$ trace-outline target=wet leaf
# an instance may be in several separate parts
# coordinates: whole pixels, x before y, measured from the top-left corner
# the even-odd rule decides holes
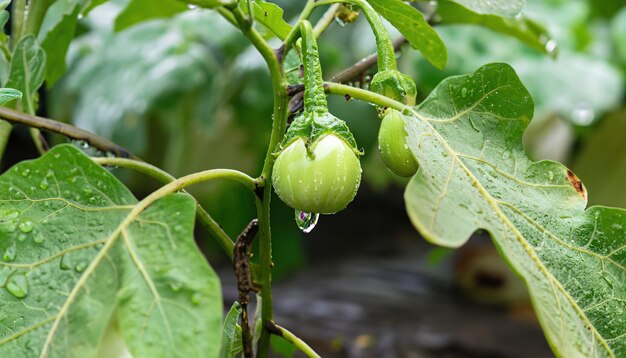
[[[478,13],[485,14],[492,14],[512,17],[520,13],[526,4],[526,0],[453,0],[456,2]]]
[[[195,245],[193,238],[195,200],[186,194],[168,195],[138,214],[132,212],[137,200],[116,178],[71,146],[61,146],[54,148],[40,159],[19,163],[0,177],[0,251],[5,253],[0,265],[3,286],[0,290],[3,317],[0,332],[0,356],[5,357],[94,357],[100,348],[101,339],[110,321],[117,320],[121,336],[134,357],[178,357],[217,356],[220,345],[220,334],[222,307],[219,280]]]
[[[540,51],[552,54],[556,54],[556,41],[551,40],[549,33],[543,26],[523,15],[511,18],[490,14],[482,14],[471,10],[453,1],[441,0],[437,2],[437,14],[440,18],[439,22],[442,24],[471,24],[483,26],[492,30],[512,36],[532,47]]]
[[[367,0],[377,12],[387,20],[403,34],[414,48],[420,51],[427,60],[436,67],[440,69],[445,67],[447,60],[447,51],[445,45],[437,33],[428,23],[420,11],[400,0]]]
[[[527,283],[538,317],[550,344],[559,356],[570,357],[613,357],[626,355],[626,302],[623,297],[626,290],[626,210],[594,206],[586,210],[586,191],[574,173],[558,163],[549,161],[531,162],[525,154],[520,137],[533,116],[533,100],[510,66],[503,64],[490,64],[472,74],[450,78],[442,82],[424,102],[410,115],[405,116],[408,143],[419,162],[420,168],[407,187],[405,194],[407,210],[414,225],[431,242],[448,247],[462,246],[477,229],[486,229],[505,258]]]
[[[0,88],[0,105],[3,105],[15,99],[19,99],[23,96],[21,92],[11,88]]]
[[[65,59],[70,43],[74,37],[79,11],[83,0],[60,0],[51,5],[46,14],[39,32],[38,40],[42,47],[46,52],[47,65],[46,68],[46,74],[47,86],[50,87],[66,72],[66,63]]]
[[[238,302],[234,302],[234,303],[226,316],[223,327],[223,334],[222,345],[220,355],[221,358],[235,358],[243,351],[242,340],[242,330],[238,323],[239,317],[241,314],[242,308]]]
[[[253,6],[254,18],[266,27],[280,39],[284,40],[293,27],[284,21],[283,17],[283,9],[273,3],[262,1],[254,1]]]
[[[38,44],[34,36],[31,35],[21,38],[14,51],[9,70],[9,78],[6,86],[20,91],[23,95],[23,101],[27,110],[34,113],[35,107],[35,96],[40,86],[43,84],[46,59],[44,50]]]
[[[170,17],[180,12],[187,10],[188,8],[186,4],[177,0],[162,0],[158,1],[150,0],[131,0],[123,11],[117,17],[114,25],[115,31],[119,31],[144,21],[152,19]]]

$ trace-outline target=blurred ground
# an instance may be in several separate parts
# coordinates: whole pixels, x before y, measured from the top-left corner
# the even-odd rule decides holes
[[[308,268],[274,284],[273,288],[277,322],[301,337],[324,357],[552,357],[551,352],[535,319],[525,294],[515,293],[518,283],[499,258],[500,266],[491,264],[489,270],[475,269],[498,255],[485,237],[475,237],[467,248],[456,252],[437,263],[433,263],[432,247],[418,237],[404,213],[399,189],[384,194],[360,193],[350,209],[331,217],[322,217],[316,229],[304,239],[311,263]],[[229,307],[236,298],[236,287],[231,268],[224,267],[218,270],[223,281],[225,306]],[[458,285],[468,270],[478,273],[471,277],[479,286]],[[489,295],[479,294],[480,285],[491,291]]]

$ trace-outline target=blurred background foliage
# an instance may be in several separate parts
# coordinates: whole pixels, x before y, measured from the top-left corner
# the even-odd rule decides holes
[[[46,107],[49,117],[69,122],[109,138],[151,163],[159,166],[176,176],[215,167],[235,168],[256,175],[260,172],[271,128],[272,97],[269,77],[261,58],[239,32],[213,12],[200,10],[187,11],[177,3],[168,9],[134,9],[127,0],[114,0],[97,7],[79,20],[76,40],[72,41],[67,58],[68,73],[48,90]],[[573,168],[587,186],[591,203],[626,207],[626,106],[624,92],[626,68],[626,3],[620,0],[528,0],[525,14],[547,27],[555,42],[546,40],[547,50],[556,56],[551,57],[509,37],[474,25],[444,25],[436,27],[448,47],[449,62],[444,70],[438,70],[406,44],[399,58],[400,67],[415,79],[419,89],[419,97],[424,98],[444,77],[471,72],[488,62],[506,62],[514,67],[532,94],[536,105],[535,118],[525,137],[528,152],[533,159],[556,159]],[[371,105],[333,97],[330,101],[331,112],[347,121],[365,155],[363,159],[364,178],[361,191],[380,198],[392,195],[401,210],[401,192],[404,182],[387,170],[378,155],[376,140],[379,122]],[[325,78],[329,78],[375,50],[375,42],[362,16],[353,24],[334,23],[319,40]],[[229,234],[235,237],[254,215],[254,204],[247,192],[232,184],[223,183],[193,188],[193,193]],[[274,240],[275,275],[280,277],[307,263],[308,256],[291,211],[277,197],[273,201],[272,225]],[[142,176],[119,169],[119,173],[132,190],[140,196],[148,193],[159,185]],[[284,10],[288,23],[301,9],[300,1],[276,1]],[[220,250],[208,240],[201,240],[211,260],[220,260]],[[328,221],[339,221],[364,202],[358,195],[354,204]],[[318,226],[323,227],[328,217],[321,217]],[[390,27],[393,37],[400,36]],[[137,23],[147,18],[152,21]]]

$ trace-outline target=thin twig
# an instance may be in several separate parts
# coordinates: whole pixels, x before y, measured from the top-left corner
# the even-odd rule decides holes
[[[235,244],[233,264],[237,280],[238,294],[238,300],[241,306],[241,321],[244,358],[252,358],[252,336],[248,319],[247,306],[249,302],[249,291],[257,292],[258,290],[252,279],[250,267],[250,255],[252,242],[258,231],[258,219],[253,219],[238,237]]]
[[[288,330],[272,322],[266,322],[265,327],[271,334],[282,337],[302,352],[309,358],[320,358],[321,356],[314,351],[308,344]]]
[[[62,135],[71,139],[84,141],[88,144],[106,153],[112,153],[116,156],[120,157],[138,159],[136,156],[126,149],[102,137],[71,125],[51,119],[27,114],[4,107],[0,107],[0,118],[12,123],[17,123],[25,125],[32,128],[35,128]]]

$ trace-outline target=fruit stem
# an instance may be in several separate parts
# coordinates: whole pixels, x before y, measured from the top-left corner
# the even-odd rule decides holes
[[[323,80],[318,48],[310,22],[304,19],[301,24],[302,50],[302,55],[304,71],[304,83],[305,87],[304,96],[304,108],[305,112],[318,114],[322,115],[328,113],[326,97],[323,86]]]

